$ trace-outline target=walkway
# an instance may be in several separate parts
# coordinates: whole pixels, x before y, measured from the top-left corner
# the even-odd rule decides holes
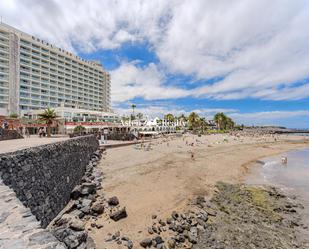
[[[0,179],[0,249],[65,249],[66,247],[61,243],[47,230],[42,229],[39,222],[36,219],[31,213],[29,209],[25,207],[17,198],[14,192],[8,187],[3,184]]]
[[[0,154],[28,148],[51,143],[57,142],[69,139],[69,137],[65,136],[59,136],[48,138],[46,137],[40,138],[36,135],[34,135],[29,138],[20,139],[8,140],[0,141]]]

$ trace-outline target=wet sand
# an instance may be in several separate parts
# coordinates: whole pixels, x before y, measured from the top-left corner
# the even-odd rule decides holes
[[[95,241],[99,248],[125,248],[105,241],[108,233],[113,234],[118,231],[127,236],[134,242],[134,248],[139,248],[139,241],[147,236],[147,228],[151,223],[151,216],[155,214],[165,218],[174,210],[179,211],[186,209],[187,204],[195,195],[202,195],[211,196],[216,182],[221,181],[236,183],[241,182],[248,171],[250,165],[260,158],[279,154],[290,150],[309,146],[309,138],[294,136],[278,136],[238,137],[221,134],[200,137],[189,135],[179,138],[154,140],[149,151],[137,149],[135,145],[119,148],[109,149],[100,166],[105,176],[103,183],[103,188],[99,194],[109,197],[116,195],[119,199],[121,206],[126,206],[128,217],[117,222],[102,217],[99,221],[104,223],[104,227],[98,230],[93,228],[89,233]],[[195,143],[193,147],[185,144]]]

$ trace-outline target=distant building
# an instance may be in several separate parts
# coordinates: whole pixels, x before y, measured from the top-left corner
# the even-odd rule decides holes
[[[121,126],[121,122],[118,115],[114,113],[110,112],[93,111],[89,110],[75,108],[61,107],[54,108],[56,113],[58,121],[56,123],[58,128],[57,133],[65,134],[68,133],[72,133],[76,126],[81,126],[85,127],[88,132],[104,129],[108,127]],[[37,116],[45,111],[41,109],[39,110],[30,110],[23,113],[23,116],[27,118],[29,121],[33,120],[33,121],[38,120],[39,116]],[[38,124],[34,125],[32,121],[29,124],[25,124],[24,127],[39,127],[42,125]]]
[[[32,36],[22,32],[6,24],[0,23],[0,115],[7,115],[15,113],[20,115],[30,110],[37,110],[49,107],[54,108],[62,106],[70,108],[107,112],[111,111],[110,86],[110,76],[108,72],[104,70],[101,64],[97,62],[84,60],[69,52],[63,50]]]

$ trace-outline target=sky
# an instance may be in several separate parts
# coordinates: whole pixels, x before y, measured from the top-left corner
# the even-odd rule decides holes
[[[77,54],[82,58],[100,61],[111,74],[112,104],[115,111],[121,114],[130,114],[133,102],[137,107],[137,111],[152,116],[159,116],[170,112],[176,115],[187,114],[193,111],[210,119],[217,112],[224,112],[239,123],[249,125],[279,125],[295,128],[309,128],[309,0],[219,0],[215,1],[211,0],[89,0],[0,0],[0,12],[3,22]]]

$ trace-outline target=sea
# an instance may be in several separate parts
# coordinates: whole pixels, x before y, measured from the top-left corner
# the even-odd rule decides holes
[[[271,185],[279,188],[288,194],[296,196],[298,201],[305,207],[301,212],[303,219],[303,223],[309,228],[309,148],[305,149],[298,150],[287,152],[277,156],[270,157],[259,160],[252,168],[252,170],[247,179],[245,183],[252,184],[260,184]],[[282,164],[281,157],[287,157],[287,164]],[[305,237],[309,238],[309,229],[305,233]]]

